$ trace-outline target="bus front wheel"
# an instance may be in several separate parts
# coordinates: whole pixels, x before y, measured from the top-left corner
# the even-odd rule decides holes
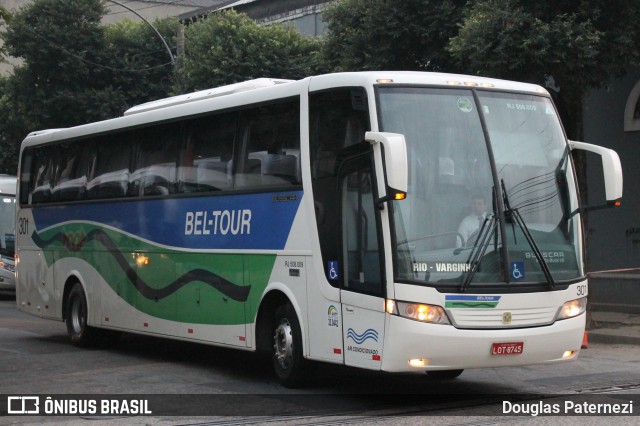
[[[302,337],[300,325],[295,310],[288,302],[287,304],[279,306],[274,315],[273,330],[273,340],[272,359],[274,370],[279,381],[283,386],[291,388],[300,387],[303,383],[306,377],[307,371],[307,363],[303,356],[302,345]]]

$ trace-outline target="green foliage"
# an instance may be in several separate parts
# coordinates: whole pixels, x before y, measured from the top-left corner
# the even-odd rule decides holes
[[[66,126],[76,123],[84,113],[82,109],[88,102],[86,94],[80,90],[87,86],[91,92],[96,90],[95,83],[101,76],[95,74],[90,62],[100,61],[96,53],[102,51],[102,31],[99,23],[104,10],[100,0],[70,0],[62,2],[53,0],[37,0],[15,13],[3,34],[5,53],[23,59],[23,64],[14,69],[13,75],[4,80],[2,86],[3,91],[0,103],[0,142],[3,146],[2,172],[15,172],[17,160],[16,154],[21,140],[29,131],[42,128]]]
[[[109,80],[110,90],[115,92],[114,95],[120,97],[119,102],[113,102],[113,111],[106,116],[118,115],[130,107],[145,102],[169,96],[173,79],[173,68],[170,54],[153,29],[144,22],[134,22],[126,20],[106,27],[105,32],[105,56],[110,60],[108,69],[110,73]],[[153,26],[158,30],[169,46],[176,46],[176,30],[180,24],[177,20],[169,18],[153,22]]]
[[[67,127],[121,115],[122,111],[133,105],[166,96],[171,86],[172,69],[167,51],[153,30],[145,22],[135,23],[127,21],[106,27],[100,23],[105,10],[102,0],[36,0],[16,13],[2,36],[7,54],[21,58],[24,63],[14,68],[13,74],[2,81],[0,101],[0,171],[13,173],[17,165],[17,151],[22,140],[30,131],[51,128]],[[174,19],[154,23],[160,32],[172,43],[178,23]]]
[[[554,95],[567,123],[571,137],[581,137],[581,104],[588,90],[608,84],[613,77],[621,76],[631,66],[638,63],[640,52],[637,42],[640,38],[640,5],[637,1],[619,0],[599,0],[530,2],[525,0],[477,0],[466,11],[458,35],[451,40],[449,50],[457,62],[457,66],[465,72],[543,84],[548,81],[560,91]]]
[[[328,71],[375,70],[424,70],[478,74],[544,84],[551,79],[560,90],[555,97],[572,137],[579,137],[581,102],[588,90],[604,85],[633,66],[640,65],[640,3],[636,0],[566,0],[531,2],[519,0],[341,0],[329,6],[323,14],[329,28],[325,40],[301,35],[292,28],[275,25],[259,25],[247,17],[232,11],[213,14],[184,28],[186,55],[177,61],[182,67],[173,69],[166,47],[146,23],[126,21],[107,26],[100,23],[106,9],[102,0],[35,0],[12,15],[0,7],[0,18],[5,24],[2,53],[21,58],[23,63],[0,83],[0,172],[15,172],[19,143],[30,130],[65,127],[116,116],[133,105],[174,94],[223,85],[260,77],[299,78]],[[173,18],[153,23],[171,47],[176,45],[176,31],[180,24]]]
[[[328,25],[328,32],[323,52],[324,59],[334,71],[390,70],[451,71],[453,66],[449,53],[446,49],[449,39],[456,35],[466,0],[344,0],[335,3],[326,9],[325,15]]]
[[[185,30],[185,42],[186,56],[183,60],[181,70],[176,74],[175,93],[181,93],[202,89],[263,77],[298,79],[316,73],[319,67],[318,58],[320,43],[318,39],[301,35],[295,29],[283,27],[279,25],[259,25],[245,15],[239,14],[234,11],[211,14],[205,19],[189,25]]]
[[[38,74],[43,82],[82,82],[91,77],[91,67],[85,62],[78,61],[78,57],[86,61],[97,60],[96,54],[102,49],[102,30],[100,19],[105,11],[101,0],[68,0],[63,2],[56,0],[37,0],[21,9],[14,17],[3,36],[8,55],[24,59],[33,74]],[[76,66],[76,72],[72,74],[58,72],[70,66]]]

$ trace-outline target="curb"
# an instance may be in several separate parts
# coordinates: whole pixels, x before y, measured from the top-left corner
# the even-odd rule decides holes
[[[624,327],[612,329],[596,329],[588,331],[589,339],[590,343],[623,344],[640,345],[640,327],[635,326],[633,327]]]

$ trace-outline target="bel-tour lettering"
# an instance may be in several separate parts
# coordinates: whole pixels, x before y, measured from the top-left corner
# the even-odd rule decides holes
[[[252,213],[250,209],[244,209],[240,210],[225,210],[203,211],[194,211],[186,212],[185,219],[185,235],[245,235],[251,233],[251,223]]]

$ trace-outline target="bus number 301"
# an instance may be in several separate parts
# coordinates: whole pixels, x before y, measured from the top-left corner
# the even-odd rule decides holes
[[[21,235],[26,235],[28,234],[29,222],[28,218],[20,217],[18,221],[18,233]]]

